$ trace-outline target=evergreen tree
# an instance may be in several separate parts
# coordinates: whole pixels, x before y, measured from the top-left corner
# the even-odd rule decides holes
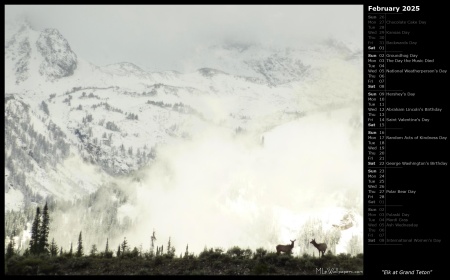
[[[49,249],[51,256],[57,256],[58,252],[58,247],[54,240],[54,238],[53,238],[51,243]]]
[[[154,241],[156,241],[155,232],[153,229],[153,233],[151,237],[151,246],[150,255],[153,256],[154,254]]]
[[[24,258],[25,257],[29,257],[30,255],[30,249],[28,248],[26,248],[23,253]]]
[[[15,251],[15,247],[14,234],[12,234],[10,238],[10,242],[8,244],[6,254],[6,259],[8,259],[12,257],[16,253]]]
[[[70,257],[74,256],[73,255],[73,245],[71,241],[71,243],[70,249],[68,255]]]
[[[92,245],[90,253],[90,257],[91,256],[93,257],[96,256],[97,250],[97,248],[95,244],[93,245]]]
[[[139,255],[139,251],[137,247],[134,247],[132,251],[130,252],[130,256],[133,258],[137,258]]]
[[[48,116],[49,114],[48,106],[45,101],[42,101],[40,105],[40,107]]]
[[[107,237],[106,247],[105,248],[104,257],[108,258],[112,258],[113,254],[113,252],[109,250],[109,241]]]
[[[63,254],[63,248],[61,245],[59,255],[60,256],[64,255]]]
[[[169,237],[167,249],[167,253],[169,253],[171,249],[171,237]]]
[[[167,249],[167,255],[172,258],[175,256],[175,248],[172,246],[171,241],[171,237],[169,237],[169,239]]]
[[[47,203],[46,203],[43,210],[42,217],[42,221],[41,226],[39,230],[39,253],[43,253],[48,254],[48,250],[49,244],[48,244],[49,224],[49,220],[50,222],[49,216]]]
[[[157,251],[156,255],[158,256],[162,256],[163,254],[163,245],[160,246],[162,247],[158,247],[157,245]]]
[[[184,257],[187,258],[189,254],[188,248],[188,244],[187,244],[185,253]]]
[[[82,238],[82,232],[80,231],[78,242],[77,251],[76,256],[79,257],[83,256],[84,255],[83,251]]]
[[[31,239],[29,243],[30,247],[29,247],[31,255],[32,254],[39,254],[39,239],[40,229],[40,209],[38,206],[36,210],[36,215],[31,228]]]
[[[120,244],[118,247],[117,253],[117,257],[120,257],[121,253],[120,248]]]
[[[125,236],[124,239],[124,240],[121,246],[122,246],[122,255],[124,256],[126,253],[128,249],[128,246],[127,241]]]
[[[105,250],[105,255],[107,255],[109,251],[108,238],[107,239]]]

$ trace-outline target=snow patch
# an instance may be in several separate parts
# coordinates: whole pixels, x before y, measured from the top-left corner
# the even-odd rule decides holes
[[[8,192],[5,193],[5,212],[10,211],[20,211],[23,207],[24,203],[23,198],[24,200],[24,196],[21,191],[17,190],[13,188],[10,188]]]

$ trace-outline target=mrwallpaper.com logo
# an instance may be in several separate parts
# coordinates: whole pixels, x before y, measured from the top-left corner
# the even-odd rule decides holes
[[[358,271],[360,270],[355,271],[347,270],[341,270],[338,268],[332,267],[334,268],[316,268],[316,274],[328,275],[339,274],[363,274],[363,271]]]

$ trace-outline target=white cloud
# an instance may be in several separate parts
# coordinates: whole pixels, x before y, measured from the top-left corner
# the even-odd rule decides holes
[[[331,36],[337,38],[362,44],[363,12],[362,5],[341,5],[337,6],[317,5],[313,6],[299,5],[268,6],[224,5],[207,6],[203,5],[188,6],[176,5],[148,5],[144,6],[134,5],[127,6],[103,5],[5,5],[5,15],[7,20],[21,15],[26,17],[36,29],[57,28],[68,40],[75,52],[80,56],[98,65],[102,65],[125,61],[132,62],[148,70],[182,70],[180,61],[200,45],[209,45],[216,42],[231,41],[260,42],[266,44],[286,45],[293,46],[309,41]]]

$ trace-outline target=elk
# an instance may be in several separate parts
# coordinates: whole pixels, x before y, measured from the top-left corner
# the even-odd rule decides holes
[[[317,243],[314,238],[310,243],[314,245],[319,251],[319,256],[320,258],[320,254],[322,251],[322,256],[323,256],[327,248],[327,245],[324,243]]]
[[[279,256],[280,252],[282,252],[287,253],[285,254],[291,253],[292,248],[294,247],[294,242],[297,240],[292,241],[291,239],[290,242],[291,240],[291,244],[285,245],[277,245],[276,247],[277,253]]]

